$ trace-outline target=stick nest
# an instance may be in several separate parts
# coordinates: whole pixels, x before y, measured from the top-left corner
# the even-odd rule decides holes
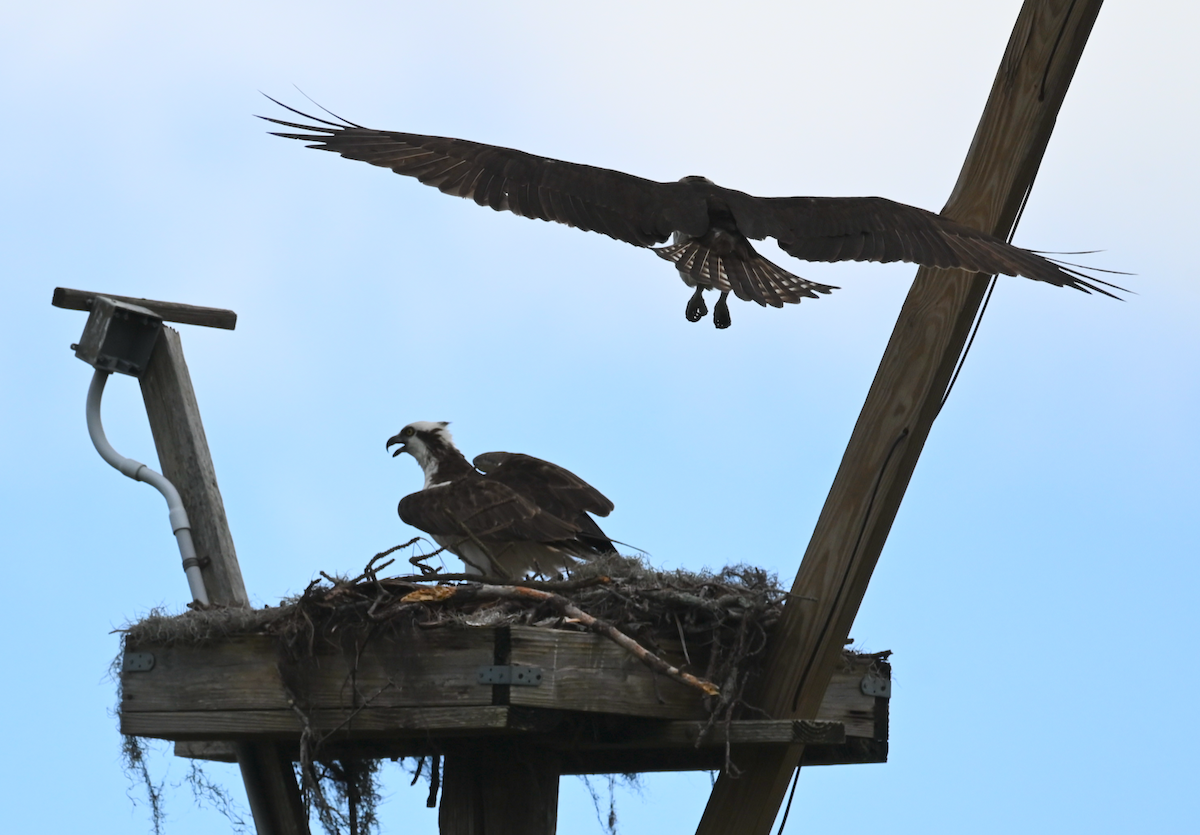
[[[566,580],[513,580],[433,573],[415,559],[424,574],[393,577],[379,576],[392,563],[383,559],[402,545],[376,556],[359,576],[348,579],[323,574],[296,597],[259,609],[220,607],[195,608],[174,617],[157,610],[122,629],[124,646],[143,644],[202,644],[250,634],[275,635],[295,661],[312,655],[319,642],[341,644],[347,634],[378,634],[381,628],[500,627],[514,625],[597,632],[612,639],[654,669],[703,692],[710,726],[731,721],[748,707],[742,698],[760,670],[767,639],[788,597],[773,574],[754,566],[734,565],[715,572],[656,571],[639,558],[613,555],[578,565]],[[322,771],[322,736],[314,733],[301,710],[307,731],[302,735],[300,773],[304,798],[316,811],[327,832],[360,832],[359,815],[373,815],[374,771],[368,773],[366,784],[332,779]],[[325,798],[330,790],[343,795],[349,811],[343,814]],[[430,766],[431,804],[437,792],[437,760]],[[354,761],[348,765],[365,768],[371,763]]]
[[[597,632],[612,637],[656,670],[678,678],[667,667],[713,698],[709,706],[714,717],[730,718],[759,665],[768,634],[780,615],[786,595],[775,576],[760,568],[738,564],[715,572],[657,571],[637,557],[611,555],[576,566],[568,580],[515,581],[441,574],[380,577],[381,571],[392,563],[377,564],[386,553],[372,560],[361,575],[351,579],[327,576],[310,584],[301,595],[261,609],[210,607],[171,617],[157,610],[123,629],[125,644],[202,644],[248,634],[276,634],[295,656],[311,655],[315,643],[347,629],[368,629],[384,624],[407,628],[527,626]]]

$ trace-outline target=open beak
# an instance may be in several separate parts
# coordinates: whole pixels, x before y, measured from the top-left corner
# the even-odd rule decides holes
[[[406,442],[398,434],[388,439],[386,445],[385,449],[389,449],[394,445],[399,444],[401,447],[391,454],[393,458],[405,451]]]

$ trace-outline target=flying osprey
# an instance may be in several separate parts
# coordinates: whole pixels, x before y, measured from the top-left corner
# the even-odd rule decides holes
[[[469,573],[517,579],[530,572],[557,573],[578,561],[617,551],[589,513],[606,517],[615,507],[605,496],[568,470],[546,461],[519,453],[489,452],[475,458],[473,467],[452,441],[446,422],[419,421],[409,424],[387,441],[386,448],[400,444],[393,457],[405,451],[414,457],[425,473],[425,488],[400,500],[397,513],[404,522],[428,533],[440,546],[462,558]]]
[[[369,129],[334,116],[335,122],[313,116],[270,99],[316,125],[262,117],[272,123],[310,133],[275,132],[277,136],[312,142],[310,146],[390,169],[455,196],[470,198],[481,206],[597,232],[650,250],[675,264],[685,285],[696,288],[685,309],[688,321],[698,321],[708,313],[702,293],[711,288],[721,292],[713,315],[716,328],[727,328],[731,322],[726,298],[731,291],[740,299],[778,307],[839,289],[798,277],[760,256],[748,240],[774,238],[785,252],[801,260],[820,262],[852,261],[911,262],[925,266],[1018,276],[1114,297],[1106,288],[1123,289],[934,213],[879,197],[758,197],[718,186],[703,176],[687,176],[677,182],[657,182],[606,169],[545,158],[516,150],[457,139]],[[672,238],[671,245],[653,248]]]

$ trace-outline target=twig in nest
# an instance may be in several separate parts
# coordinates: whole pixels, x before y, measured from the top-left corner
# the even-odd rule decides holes
[[[370,706],[372,702],[388,689],[395,686],[395,681],[389,678],[385,684],[379,688],[376,692],[355,708],[336,726],[327,732],[323,734],[317,742],[318,748],[327,739],[351,722],[361,711]]]
[[[400,602],[442,602],[455,597],[466,599],[481,597],[488,598],[527,600],[550,603],[563,614],[576,620],[588,628],[604,635],[632,654],[652,669],[710,696],[720,695],[720,689],[711,682],[688,674],[671,665],[607,622],[594,617],[580,609],[563,596],[523,586],[472,584],[463,586],[441,586],[419,589],[402,598]]]
[[[426,565],[425,561],[443,552],[446,548],[443,546],[427,554],[416,554],[410,557],[408,561],[414,566],[420,570],[422,577],[430,575],[436,574],[438,570],[430,566]],[[419,540],[410,541],[409,545]]]
[[[315,732],[307,712],[301,708],[295,694],[284,683],[283,688],[288,700],[288,704],[301,720],[303,727],[300,739],[300,768],[305,786],[310,792],[314,804],[317,808],[318,815],[328,830],[334,820],[335,812],[325,797],[313,761]]]
[[[414,537],[407,542],[390,548],[375,555],[368,564],[368,568],[377,560],[387,556],[394,552],[411,546],[420,541],[423,537]]]
[[[680,639],[682,651],[686,662],[689,666],[692,664],[683,630],[682,624],[677,613],[674,617]]]
[[[512,583],[511,578],[499,577],[490,577],[476,574],[458,573],[449,574],[407,575],[387,579],[402,582],[433,582],[437,583],[454,581],[490,585],[506,586]],[[552,591],[569,591],[611,584],[612,578],[602,575],[573,580],[554,581],[520,580],[520,587]]]

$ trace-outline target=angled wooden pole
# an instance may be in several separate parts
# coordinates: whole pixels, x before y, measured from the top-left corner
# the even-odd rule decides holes
[[[143,396],[162,472],[179,492],[191,524],[191,530],[210,602],[228,606],[249,606],[248,598],[239,566],[201,419],[198,404],[184,358],[179,333],[163,326],[153,354],[140,381]],[[236,743],[235,748],[258,835],[308,835],[309,829],[290,761],[274,743]]]
[[[795,593],[774,633],[758,704],[773,718],[814,718],[866,588],[985,293],[987,276],[921,268],[905,302],[791,590]],[[1027,0],[1019,15],[963,169],[943,215],[1002,237],[1008,236],[1036,174],[1070,82],[1100,8],[1102,0]],[[736,779],[720,776],[698,829],[698,835],[768,835],[804,746],[779,750],[743,749],[735,758],[743,773]]]
[[[206,588],[211,602],[227,606],[249,606],[248,599],[200,415],[198,404],[184,357],[178,331],[164,326],[140,384],[162,472],[178,490],[188,514]]]

